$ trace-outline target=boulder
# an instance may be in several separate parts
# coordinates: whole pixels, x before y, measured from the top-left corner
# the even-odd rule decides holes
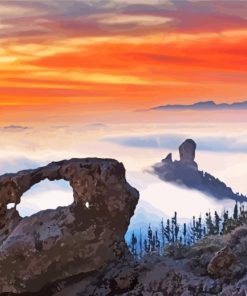
[[[23,293],[40,291],[43,287],[62,279],[66,279],[74,276],[86,274],[97,270],[110,260],[118,258],[124,253],[124,237],[138,201],[139,196],[138,192],[128,184],[125,178],[125,170],[123,165],[115,160],[107,159],[87,158],[89,159],[74,159],[51,163],[47,166],[32,170],[21,171],[15,174],[7,174],[0,177],[0,293]],[[16,209],[16,205],[20,203],[22,195],[35,184],[45,179],[52,181],[62,179],[69,182],[73,191],[74,202],[69,207],[60,207],[55,210],[46,210],[22,219]],[[8,209],[8,203],[14,203],[14,208]],[[116,246],[120,246],[118,252],[116,257]]]
[[[210,261],[207,268],[208,273],[212,276],[216,278],[222,278],[226,280],[231,280],[243,274],[243,267],[239,262],[237,257],[229,247],[224,247],[214,255],[214,256]]]

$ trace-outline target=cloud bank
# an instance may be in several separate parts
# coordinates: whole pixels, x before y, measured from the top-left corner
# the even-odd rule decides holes
[[[165,149],[176,150],[181,143],[187,138],[191,138],[191,135],[177,134],[174,135],[170,134],[151,134],[147,135],[122,136],[118,137],[106,137],[101,140],[108,141],[122,146],[131,147],[141,148],[146,149]],[[194,135],[193,138],[197,144],[197,149],[200,151],[218,152],[243,153],[247,153],[247,140],[246,142],[247,135],[242,135],[242,137],[236,136],[202,136]]]

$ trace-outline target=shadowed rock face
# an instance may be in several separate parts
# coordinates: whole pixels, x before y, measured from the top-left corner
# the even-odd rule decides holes
[[[235,194],[230,187],[229,187],[223,182],[213,176],[209,173],[198,170],[198,166],[195,161],[196,143],[191,139],[186,139],[179,147],[180,161],[172,160],[172,154],[170,153],[159,163],[155,164],[153,167],[153,172],[161,179],[168,182],[172,182],[178,185],[184,185],[190,188],[196,189],[209,194],[219,199],[223,199],[227,198],[242,202],[246,202],[247,198],[243,195]]]
[[[55,281],[94,271],[101,267],[108,261],[115,258],[115,255],[121,256],[121,252],[116,252],[116,246],[122,246],[123,251],[125,247],[123,242],[125,234],[139,198],[138,192],[127,183],[125,177],[125,170],[122,164],[112,159],[94,159],[76,159],[54,162],[46,166],[33,170],[22,171],[15,174],[7,174],[0,177],[0,293],[9,292],[18,293],[39,291],[42,287]],[[68,207],[60,207],[55,210],[42,211],[30,217],[21,218],[16,208],[7,209],[8,203],[20,204],[22,194],[35,184],[45,179],[52,181],[62,179],[69,182],[73,190],[74,202]]]

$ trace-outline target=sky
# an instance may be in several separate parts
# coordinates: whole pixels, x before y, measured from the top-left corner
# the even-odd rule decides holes
[[[202,1],[196,0],[70,0],[10,0],[0,0],[0,125],[51,123],[55,122],[59,124],[94,120],[100,118],[112,119],[112,114],[116,114],[168,103],[190,103],[200,100],[212,99],[218,102],[242,101],[246,99],[247,87],[247,61],[246,57],[247,47],[247,1],[215,0]],[[123,120],[128,121],[129,117],[125,115]],[[113,120],[117,121],[118,115]]]
[[[181,189],[165,183],[150,175],[146,170],[170,153],[178,160],[177,147],[187,138],[193,138],[198,144],[197,160],[200,168],[221,179],[235,191],[247,195],[246,177],[247,147],[247,110],[219,111],[144,111],[155,106],[167,104],[190,104],[198,101],[213,100],[218,103],[242,101],[247,100],[247,1],[233,0],[54,0],[0,0],[0,174],[38,167],[53,161],[75,157],[93,157],[114,158],[124,163],[128,182],[140,191],[142,200],[169,216],[177,209],[183,217],[190,217],[207,209],[224,209],[227,205],[226,201],[219,203],[198,192]],[[45,182],[25,193],[18,208],[23,215],[30,214],[36,211],[69,204],[73,201],[71,189],[63,183],[49,186]],[[194,204],[192,208],[188,200]]]

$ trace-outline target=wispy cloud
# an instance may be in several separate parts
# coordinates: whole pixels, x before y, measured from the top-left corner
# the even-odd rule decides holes
[[[110,137],[106,137],[101,140],[107,141],[123,146],[140,148],[147,149],[167,149],[176,150],[179,146],[186,138],[190,138],[190,135],[180,134],[154,134],[150,135],[132,136]],[[236,152],[243,153],[247,153],[247,140],[246,142],[247,135],[244,135],[242,141],[239,136],[231,136],[227,137],[217,136],[193,136],[193,138],[197,144],[197,148],[199,151],[222,152],[227,152],[232,153]]]
[[[0,158],[0,175],[7,173],[15,173],[18,171],[28,169],[33,169],[39,167],[40,163],[34,160],[30,159],[26,157],[16,157],[16,158],[12,156],[7,159],[5,158]]]
[[[246,3],[242,1],[234,1],[234,5],[228,2],[220,3],[215,4],[213,1],[189,1],[185,0],[181,1],[153,1],[151,3],[144,0],[140,1],[78,1],[40,1],[23,0],[19,1],[3,1],[0,6],[0,14],[3,24],[12,26],[1,36],[18,37],[17,33],[25,33],[25,35],[34,37],[34,32],[41,36],[45,35],[48,36],[55,35],[51,28],[59,27],[60,33],[66,33],[71,35],[90,36],[99,36],[119,33],[117,25],[122,24],[128,24],[128,26],[120,28],[129,34],[132,34],[131,30],[138,28],[141,33],[145,32],[140,25],[157,25],[154,30],[162,32],[164,29],[188,32],[213,32],[226,29],[246,29],[246,24],[245,13],[247,9]],[[163,26],[167,19],[170,19],[171,25],[170,27]],[[25,24],[32,22],[32,27],[28,30]],[[105,18],[106,14],[110,17]]]
[[[98,124],[97,122],[95,123],[87,124],[83,126],[85,128],[83,129],[90,130],[103,130],[107,128],[108,126],[105,124],[99,122]]]
[[[95,110],[95,104],[103,106],[108,110],[147,108],[151,102],[158,105],[162,102],[172,101],[177,103],[183,101],[192,101],[209,97],[219,101],[243,98],[246,93],[246,65],[245,61],[247,33],[246,5],[245,1],[198,1],[185,0],[181,1],[165,0],[154,1],[138,0],[129,1],[115,0],[98,1],[90,0],[42,0],[15,0],[0,2],[0,43],[1,106],[23,106],[38,119],[43,120],[43,114],[49,114],[50,118],[57,107],[68,113],[68,104],[74,111],[78,111],[75,103],[82,103],[84,107],[90,105],[91,110]],[[32,109],[34,105],[48,106],[45,110],[41,108]],[[7,117],[8,110],[3,111]]]
[[[32,127],[17,125],[6,125],[8,126],[4,126],[0,128],[0,130],[3,129],[1,130],[8,131],[21,131],[26,130],[31,128]]]

